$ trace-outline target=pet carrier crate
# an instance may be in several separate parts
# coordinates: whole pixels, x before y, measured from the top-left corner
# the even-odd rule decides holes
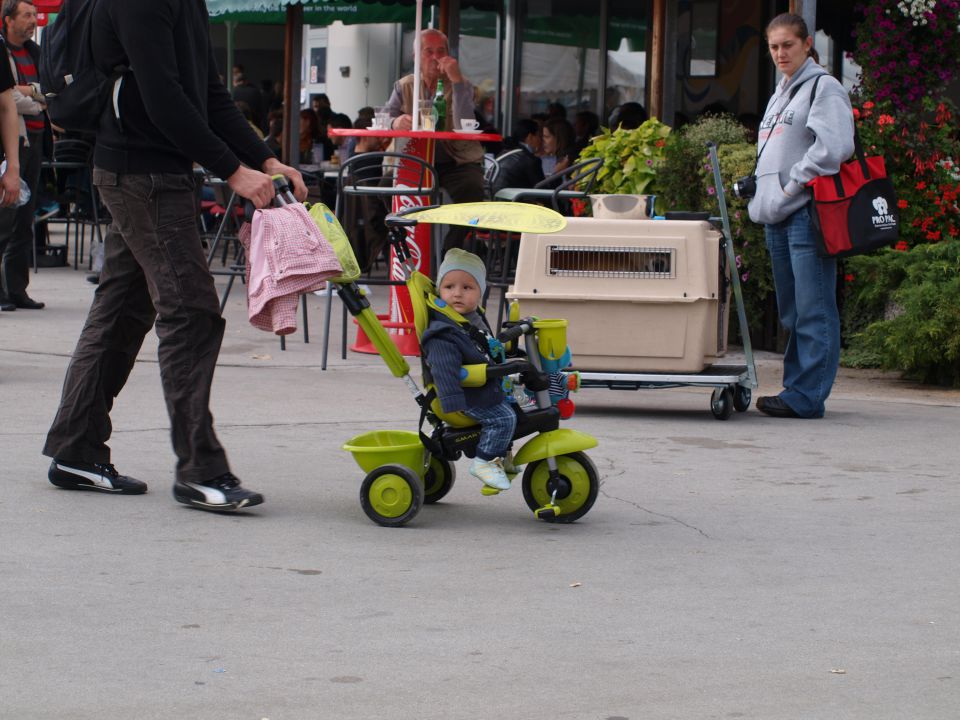
[[[631,389],[697,386],[714,388],[710,408],[715,418],[726,419],[735,411],[747,411],[757,379],[738,273],[729,271],[736,264],[715,145],[708,146],[721,217],[706,219],[618,220],[591,218],[570,218],[565,229],[554,234],[524,234],[521,241],[514,285],[506,296],[519,302],[521,315],[568,319],[568,342],[573,352],[572,369],[581,371],[581,388]],[[737,311],[745,364],[722,365],[718,362],[726,355],[731,295]]]

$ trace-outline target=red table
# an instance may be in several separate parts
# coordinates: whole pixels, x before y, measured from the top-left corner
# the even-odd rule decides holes
[[[406,139],[406,144],[397,151],[421,157],[432,165],[434,160],[435,142],[439,140],[464,140],[490,142],[499,142],[503,138],[497,133],[483,133],[357,129],[344,129],[332,128],[329,133],[334,136],[372,137]],[[419,355],[419,349],[413,328],[413,313],[407,289],[401,286],[392,286],[389,316],[387,326],[403,355]],[[412,260],[416,269],[427,275],[431,274],[431,227],[425,224],[409,228],[407,238]],[[416,206],[426,206],[430,196],[394,196],[393,211]],[[397,172],[396,183],[417,184],[419,171],[401,164]],[[399,264],[391,247],[390,268],[390,279],[404,280]],[[412,171],[417,174],[409,181]]]

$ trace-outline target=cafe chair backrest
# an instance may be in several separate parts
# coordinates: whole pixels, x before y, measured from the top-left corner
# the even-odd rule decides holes
[[[53,158],[54,162],[67,163],[82,163],[89,164],[92,154],[92,146],[85,141],[73,139],[63,139],[53,142]]]

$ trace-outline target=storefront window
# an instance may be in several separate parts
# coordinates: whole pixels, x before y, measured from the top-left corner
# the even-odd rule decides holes
[[[607,72],[604,111],[601,122],[606,124],[613,110],[624,103],[636,102],[646,107],[648,44],[651,8],[651,0],[611,0],[609,4],[609,16],[607,42]]]
[[[597,104],[599,90],[598,67],[599,25],[598,13],[587,15],[564,11],[574,7],[571,3],[560,0],[524,0],[520,3],[521,33],[520,86],[516,109],[516,117],[528,117],[540,113],[546,113],[550,104],[558,104],[565,108],[568,120],[580,109],[593,110]],[[577,3],[576,8],[582,8],[582,3]]]

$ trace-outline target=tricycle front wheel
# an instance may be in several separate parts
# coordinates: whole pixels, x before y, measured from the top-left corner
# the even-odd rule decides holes
[[[555,517],[543,517],[546,522],[570,523],[582,517],[591,509],[598,496],[599,486],[598,474],[593,463],[584,453],[576,452],[555,457],[559,478],[551,481],[549,468],[545,459],[535,461],[528,464],[523,475],[522,484],[524,499],[531,510],[536,511],[553,501],[560,511]]]
[[[360,494],[361,506],[368,517],[378,524],[387,527],[399,527],[410,521],[421,509],[424,499],[423,485],[418,475],[404,465],[382,465],[369,472],[361,485]]]

